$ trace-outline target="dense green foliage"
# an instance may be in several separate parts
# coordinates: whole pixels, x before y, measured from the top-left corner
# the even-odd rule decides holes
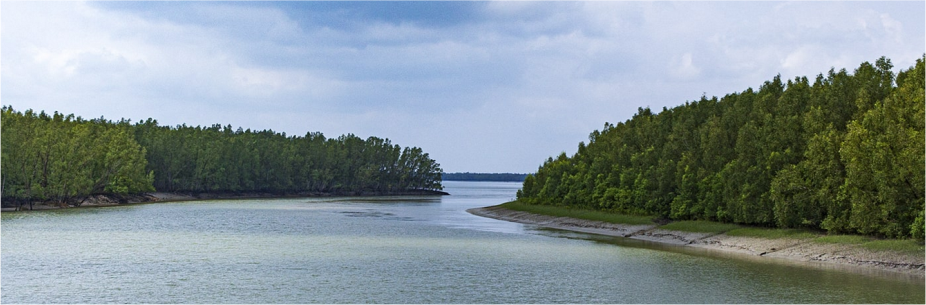
[[[148,168],[155,172],[154,187],[161,191],[195,191],[199,192],[232,191],[355,193],[360,192],[393,192],[414,189],[441,189],[441,170],[438,164],[419,148],[402,148],[386,139],[371,137],[365,140],[350,134],[327,140],[321,133],[308,133],[303,137],[289,136],[268,130],[256,132],[217,125],[206,128],[182,126],[170,127],[158,126],[157,122],[150,119],[135,125],[136,138],[140,144],[148,149]]]
[[[153,191],[152,184],[153,174],[146,170],[145,149],[134,140],[133,128],[126,120],[114,123],[98,119],[88,121],[72,115],[36,113],[29,110],[24,113],[15,112],[11,107],[2,107],[2,127],[2,167],[0,177],[3,198],[50,200],[64,203],[75,197],[99,193],[110,193],[121,194]]]
[[[475,173],[466,172],[462,173],[443,173],[443,181],[487,181],[510,182],[522,182],[526,178],[527,174],[509,173]]]
[[[268,130],[256,132],[239,129],[233,131],[231,126],[191,127],[183,125],[175,127],[160,126],[152,119],[133,124],[125,120],[114,122],[101,119],[87,120],[68,115],[13,111],[12,107],[2,107],[2,198],[33,200],[53,200],[64,203],[73,198],[102,193],[128,194],[151,191],[186,192],[244,192],[349,194],[356,193],[391,193],[412,190],[441,190],[441,170],[438,164],[419,148],[401,148],[388,140],[371,137],[365,140],[350,134],[329,140],[319,133],[309,133],[302,137],[290,136]]]
[[[766,82],[757,90],[750,89],[718,98],[705,98],[655,114],[649,109],[641,109],[628,121],[615,125],[606,123],[603,130],[591,133],[588,144],[580,143],[576,154],[569,158],[565,153],[547,160],[536,173],[527,177],[517,199],[522,203],[576,207],[681,220],[706,220],[784,228],[822,229],[832,233],[857,233],[882,236],[924,238],[924,92],[924,56],[911,68],[894,76],[890,60],[881,57],[874,65],[865,62],[851,74],[844,69],[817,76],[812,84],[805,76],[784,82],[778,77]]]

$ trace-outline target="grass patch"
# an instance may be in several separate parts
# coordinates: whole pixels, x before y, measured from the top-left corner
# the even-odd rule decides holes
[[[638,225],[648,225],[653,224],[652,217],[646,216],[636,216],[600,211],[570,208],[553,206],[535,205],[530,205],[512,201],[501,205],[501,207],[512,210],[544,215],[562,217],[566,217],[589,220],[600,221],[611,223]]]
[[[840,244],[854,245],[874,251],[889,251],[913,254],[921,254],[926,253],[926,246],[918,241],[911,239],[878,239],[870,237],[855,235],[831,235],[824,236],[814,239],[815,242],[823,243]]]
[[[740,226],[735,224],[731,224],[708,221],[677,221],[659,227],[660,229],[680,231],[704,233],[721,233],[740,228]]]
[[[814,241],[820,243],[843,244],[851,244],[860,245],[864,243],[868,242],[872,240],[872,238],[863,236],[853,235],[830,235],[826,236],[823,236],[815,239]]]
[[[731,230],[725,233],[730,236],[755,237],[772,239],[789,238],[812,238],[819,235],[810,231],[799,229],[781,229],[759,228],[745,227]]]
[[[923,254],[926,250],[926,246],[915,240],[909,239],[904,240],[889,239],[885,240],[874,240],[862,244],[862,247],[872,250],[879,251],[887,250],[913,254]]]

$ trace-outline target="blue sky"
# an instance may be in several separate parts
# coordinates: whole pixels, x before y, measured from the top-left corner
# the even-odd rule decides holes
[[[161,124],[209,125],[217,123],[256,129],[271,129],[297,135],[319,131],[332,138],[347,133],[388,138],[398,145],[422,147],[449,172],[533,172],[548,156],[575,152],[578,143],[606,122],[627,121],[640,106],[659,110],[697,99],[742,91],[780,74],[783,78],[812,77],[831,68],[853,70],[862,62],[888,56],[897,70],[909,68],[926,50],[926,8],[922,1],[894,2],[200,2],[2,2],[0,14],[0,100],[16,108],[74,113],[87,118],[157,119]]]

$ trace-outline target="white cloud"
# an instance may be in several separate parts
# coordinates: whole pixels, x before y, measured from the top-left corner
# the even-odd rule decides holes
[[[675,62],[674,66],[671,70],[671,74],[678,78],[685,79],[689,80],[698,77],[700,73],[700,69],[694,65],[691,53],[685,53],[672,62]]]
[[[577,144],[605,122],[625,121],[640,107],[672,107],[706,94],[719,96],[757,86],[779,73],[785,78],[824,72],[831,67],[853,69],[861,62],[888,55],[898,68],[906,68],[924,52],[923,15],[907,14],[909,4],[876,5],[835,2],[737,3],[639,2],[481,2],[479,17],[439,28],[416,22],[345,20],[350,26],[329,26],[271,5],[244,5],[236,3],[145,3],[155,7],[134,10],[77,2],[5,2],[2,18],[2,104],[96,117],[156,118],[164,124],[230,124],[255,129],[272,129],[298,135],[317,130],[333,137],[344,133],[391,138],[395,144],[424,147],[449,171],[533,171],[547,156],[574,151]]]
[[[885,31],[887,35],[891,38],[896,42],[900,43],[903,39],[903,28],[902,24],[898,21],[894,19],[887,13],[883,13],[879,15],[880,17],[881,24]]]

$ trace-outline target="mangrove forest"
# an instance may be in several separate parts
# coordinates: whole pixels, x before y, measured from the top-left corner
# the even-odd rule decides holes
[[[843,69],[820,74],[812,81],[805,77],[783,81],[779,75],[755,89],[695,101],[656,113],[647,108],[640,108],[632,118],[617,124],[605,123],[603,129],[592,132],[587,143],[579,143],[577,152],[571,156],[564,154],[546,160],[536,173],[528,176],[518,194],[518,201],[526,204],[553,205],[649,216],[671,220],[707,220],[768,227],[808,229],[896,238],[924,238],[924,123],[924,56],[908,69],[895,74],[890,60],[882,57],[873,64],[865,61],[852,74]]]
[[[129,120],[110,121],[103,118],[86,120],[72,115],[37,113],[31,110],[20,112],[5,105],[2,109],[2,170],[0,174],[3,201],[50,201],[73,205],[78,198],[96,194],[134,194],[157,191],[163,192],[200,193],[220,192],[237,193],[257,192],[273,194],[391,194],[442,189],[440,165],[419,147],[400,147],[385,139],[370,137],[365,140],[351,134],[329,139],[319,132],[310,132],[303,136],[291,136],[270,130],[255,131],[216,124],[208,127],[174,126],[160,126],[153,118],[132,124]]]

